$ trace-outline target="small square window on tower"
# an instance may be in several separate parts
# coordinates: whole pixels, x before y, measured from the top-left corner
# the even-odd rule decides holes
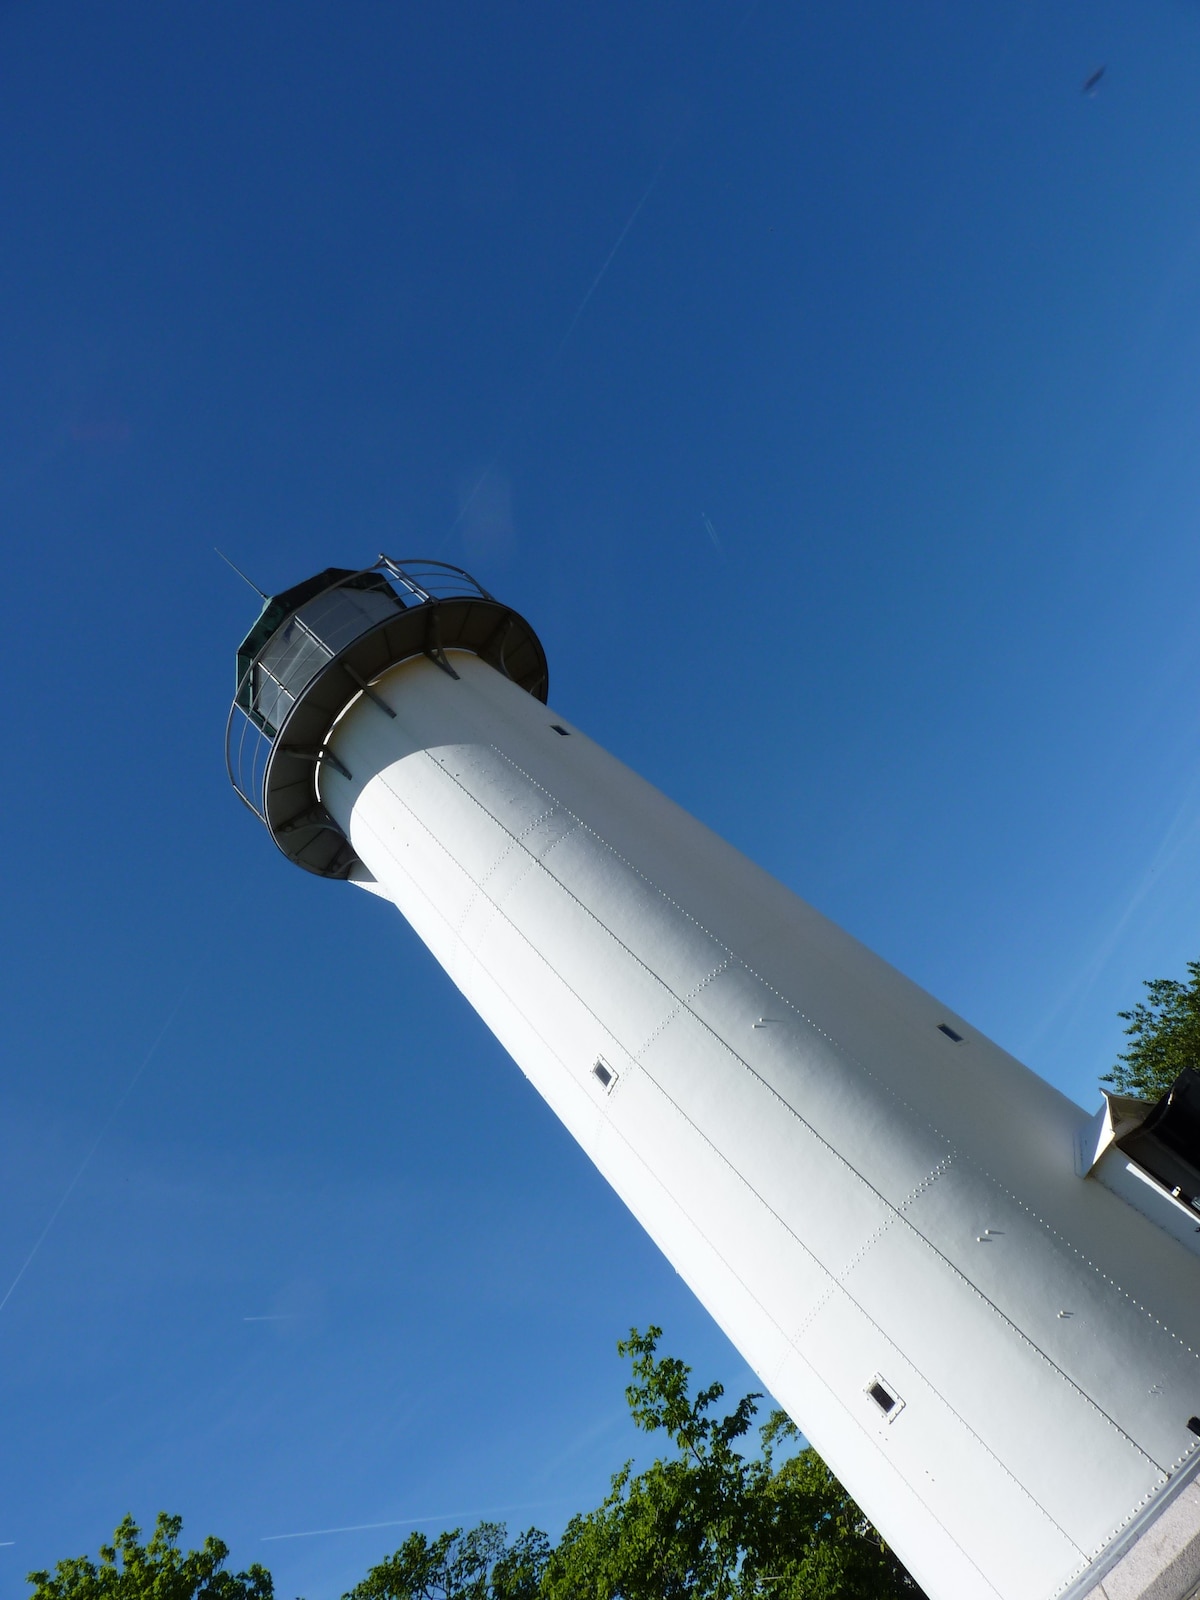
[[[865,1388],[865,1393],[874,1403],[887,1421],[893,1421],[903,1408],[905,1403],[898,1395],[892,1385],[876,1374]]]
[[[597,1058],[592,1069],[593,1075],[606,1091],[610,1092],[615,1085],[618,1075],[612,1067],[601,1058]]]

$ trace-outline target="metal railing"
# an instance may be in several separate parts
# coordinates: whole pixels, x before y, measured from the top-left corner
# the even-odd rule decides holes
[[[495,599],[472,576],[463,569],[438,561],[420,559],[398,562],[382,554],[373,568],[367,571],[386,571],[392,579],[421,603],[456,598],[470,598]]]
[[[401,562],[382,554],[372,566],[343,576],[284,616],[240,675],[226,727],[226,762],[231,784],[241,800],[265,822],[264,787],[271,750],[290,710],[333,658],[393,613],[452,599],[494,599],[466,570],[426,558]]]

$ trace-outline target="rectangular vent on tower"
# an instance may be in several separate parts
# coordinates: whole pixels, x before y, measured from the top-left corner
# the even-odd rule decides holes
[[[553,731],[562,736],[569,736],[569,730],[558,724],[552,724],[551,727]]]
[[[888,1388],[880,1376],[876,1375],[866,1389],[866,1393],[875,1403],[888,1421],[893,1421],[903,1408],[904,1402]]]
[[[938,1024],[939,1030],[951,1040],[956,1043],[963,1042],[963,1036],[945,1023]]]
[[[1187,1426],[1192,1433],[1200,1436],[1200,1417],[1194,1416],[1188,1419]]]
[[[605,1090],[611,1090],[616,1080],[617,1074],[601,1059],[597,1059],[592,1070],[595,1076]]]

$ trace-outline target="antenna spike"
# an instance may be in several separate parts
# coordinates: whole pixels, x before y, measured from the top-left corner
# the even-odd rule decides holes
[[[264,600],[270,597],[262,590],[227,556],[219,548],[214,546],[214,551],[232,570]]]

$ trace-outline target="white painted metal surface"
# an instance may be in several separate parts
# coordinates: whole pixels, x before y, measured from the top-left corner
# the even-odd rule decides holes
[[[392,669],[373,686],[397,716],[360,697],[339,720],[329,744],[352,778],[323,763],[320,793],[380,890],[398,906],[521,1067],[935,1600],[1045,1600],[1069,1590],[1193,1464],[1200,1442],[1185,1425],[1200,1408],[1200,1262],[1186,1245],[1075,1165],[1090,1119],[1076,1106],[801,901],[582,734],[473,655],[454,653],[457,682],[424,657]],[[894,1401],[887,1412],[869,1392],[876,1384]]]

